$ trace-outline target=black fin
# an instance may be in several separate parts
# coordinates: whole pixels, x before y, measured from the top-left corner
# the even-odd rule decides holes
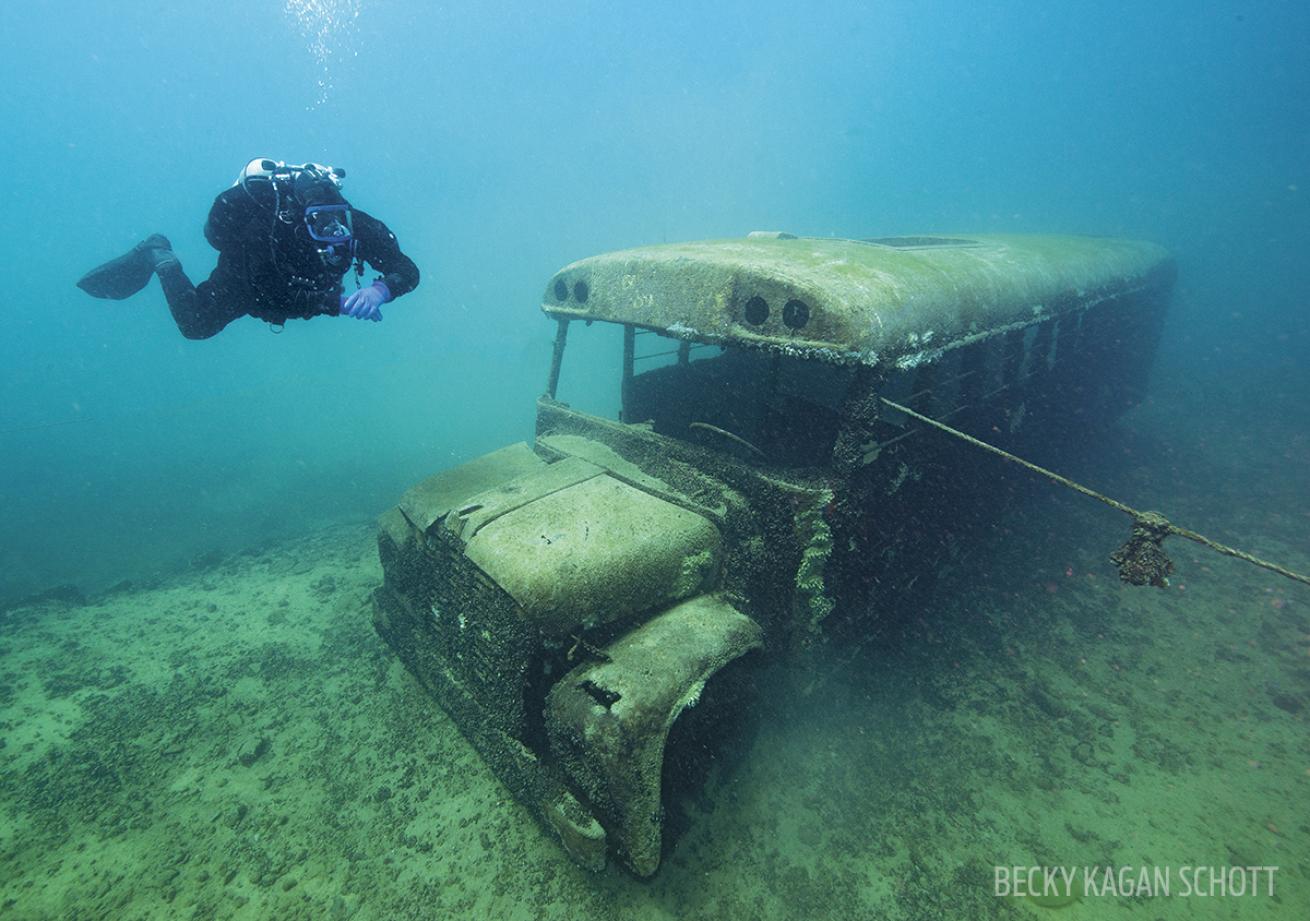
[[[136,294],[147,285],[155,271],[156,259],[160,249],[169,249],[168,241],[161,236],[155,235],[118,258],[109,261],[89,271],[77,282],[77,286],[87,293],[98,298],[121,300]]]

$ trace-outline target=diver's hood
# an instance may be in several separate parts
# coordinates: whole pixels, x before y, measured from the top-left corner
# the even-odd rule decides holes
[[[303,169],[296,172],[292,179],[292,196],[303,207],[345,204],[345,200],[340,191],[340,181],[330,173],[316,169]]]

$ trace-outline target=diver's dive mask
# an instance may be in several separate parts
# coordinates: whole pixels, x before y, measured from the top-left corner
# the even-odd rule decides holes
[[[338,265],[344,259],[348,261],[353,258],[356,249],[351,209],[348,204],[313,204],[305,206],[303,219],[308,235],[318,246],[319,255],[327,264]]]
[[[350,205],[345,204],[308,205],[304,211],[304,222],[310,237],[316,242],[334,244],[348,244],[353,238],[353,223]]]

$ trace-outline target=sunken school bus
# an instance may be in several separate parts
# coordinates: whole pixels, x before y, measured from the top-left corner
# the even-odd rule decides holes
[[[768,660],[811,654],[828,618],[873,618],[928,565],[925,507],[943,504],[926,491],[942,463],[967,464],[974,456],[930,451],[942,441],[888,403],[1001,439],[1025,429],[1111,420],[1142,397],[1175,273],[1169,253],[1150,242],[1070,236],[920,236],[857,240],[755,232],[744,238],[635,248],[584,259],[562,268],[546,285],[541,309],[557,329],[546,391],[537,402],[535,439],[493,452],[416,484],[380,521],[379,548],[385,578],[374,597],[375,628],[422,686],[446,710],[504,784],[581,865],[598,870],[613,858],[639,876],[652,875],[666,851],[664,788],[684,775],[674,769],[751,704],[746,674]],[[589,412],[559,398],[567,347],[602,331],[600,353],[576,364],[584,397],[609,387],[609,403]]]

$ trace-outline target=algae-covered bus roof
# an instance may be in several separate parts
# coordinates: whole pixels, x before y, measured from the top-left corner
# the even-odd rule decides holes
[[[541,308],[552,317],[626,323],[694,341],[762,346],[802,357],[869,364],[911,364],[949,348],[1121,297],[1168,290],[1174,276],[1171,258],[1165,249],[1149,242],[1093,237],[1034,235],[927,236],[853,240],[756,233],[744,238],[639,247],[590,257],[564,267],[549,282]]]

